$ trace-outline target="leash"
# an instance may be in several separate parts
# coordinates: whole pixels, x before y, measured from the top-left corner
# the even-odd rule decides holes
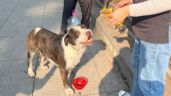
[[[32,78],[33,80],[32,93],[32,95],[30,96],[34,96],[35,83],[36,75],[37,75],[38,63],[38,57],[37,55],[36,61],[34,73],[35,73],[34,77]]]
[[[34,69],[35,76],[33,77],[33,81],[32,92],[32,96],[34,96],[35,82],[36,77],[37,73],[38,63],[38,55],[36,59],[35,70]],[[47,0],[44,1],[43,9],[43,13],[41,27],[42,27],[44,22],[45,14],[45,9],[46,5],[45,5],[47,1]]]

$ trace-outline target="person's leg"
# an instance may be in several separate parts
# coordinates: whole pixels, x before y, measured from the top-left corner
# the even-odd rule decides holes
[[[140,41],[140,49],[139,66],[139,70],[138,75],[139,73],[138,80],[138,84],[141,90],[144,95],[145,96],[163,96],[164,90],[164,79],[166,71],[168,67],[170,55],[170,48],[169,44],[155,44],[142,41]]]
[[[78,0],[64,0],[64,4],[62,17],[61,30],[60,34],[61,33],[65,33],[67,30],[67,22],[68,18],[72,16],[72,12],[75,8],[77,1]],[[86,1],[87,0],[85,0],[85,1]]]
[[[140,59],[139,61],[140,57],[140,40],[136,39],[135,38],[133,50],[131,61],[131,62],[133,69],[133,79],[132,84],[131,91],[130,95],[129,93],[125,91],[125,92],[121,90],[120,90],[118,95],[121,96],[127,96],[128,93],[128,96],[144,96],[140,88],[138,83],[139,79],[138,76],[139,78],[139,63]]]
[[[164,96],[171,96],[171,61],[170,62],[170,64],[166,74],[166,77],[165,77],[165,93]],[[169,44],[171,46],[171,24],[169,25]],[[171,60],[171,59],[170,60]]]
[[[139,66],[140,52],[140,41],[137,39],[135,39],[134,44],[134,46],[133,50],[131,63],[133,67],[133,80],[131,90],[131,96],[144,96],[141,91],[138,83],[138,79],[139,73],[138,75],[139,71]]]
[[[82,17],[81,24],[87,25],[85,26],[88,27],[89,27],[90,22],[90,18],[92,6],[92,1],[94,0],[77,0],[79,1],[82,13]]]
[[[163,96],[164,84],[164,79],[165,73],[167,69],[170,56],[170,48],[169,44],[155,44],[149,43],[142,41],[139,40],[135,40],[133,53],[132,58],[132,64],[134,68],[133,72],[134,74],[132,87],[131,92],[131,96]]]

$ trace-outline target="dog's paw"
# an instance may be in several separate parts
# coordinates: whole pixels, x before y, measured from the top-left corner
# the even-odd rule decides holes
[[[43,70],[46,70],[50,67],[46,66],[41,66],[39,67]]]
[[[28,74],[30,77],[34,77],[35,75],[35,74],[32,69],[28,69]]]
[[[74,90],[70,88],[66,88],[68,89],[65,89],[65,92],[67,96],[74,96]]]

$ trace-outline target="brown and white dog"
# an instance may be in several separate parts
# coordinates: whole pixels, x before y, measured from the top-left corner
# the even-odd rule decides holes
[[[81,25],[77,25],[72,27],[68,30],[67,34],[56,34],[46,29],[42,28],[36,28],[34,29],[28,34],[27,39],[28,58],[28,75],[31,77],[35,76],[35,74],[32,67],[33,65],[32,63],[35,53],[39,53],[40,66],[42,69],[46,69],[48,67],[46,66],[45,65],[45,59],[46,59],[50,62],[57,64],[59,67],[60,72],[63,83],[64,86],[66,90],[65,91],[67,95],[67,96],[71,96],[74,95],[74,91],[73,90],[70,86],[68,82],[68,77],[72,69],[79,63],[80,59],[85,51],[86,50],[86,46],[92,42],[92,31],[89,29],[85,28],[85,26]]]

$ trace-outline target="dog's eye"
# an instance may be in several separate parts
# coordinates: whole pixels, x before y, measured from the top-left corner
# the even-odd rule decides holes
[[[76,32],[76,35],[79,36],[80,34],[80,32]]]

